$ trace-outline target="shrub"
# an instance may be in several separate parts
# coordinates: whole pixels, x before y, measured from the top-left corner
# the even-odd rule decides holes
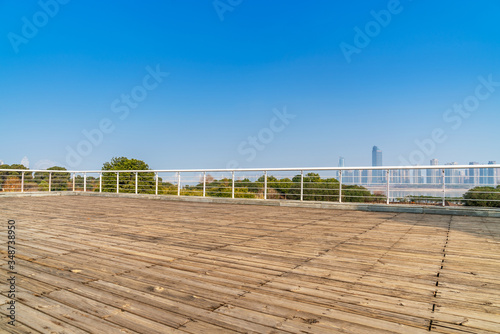
[[[463,196],[464,200],[466,206],[471,206],[494,207],[500,207],[500,186],[495,187],[497,188],[486,186],[482,187],[476,187],[471,189]]]

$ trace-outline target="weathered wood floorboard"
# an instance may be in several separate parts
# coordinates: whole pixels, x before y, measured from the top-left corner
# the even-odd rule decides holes
[[[0,198],[0,238],[2,297],[0,301],[0,333],[344,333],[500,333],[500,219],[411,214],[375,213],[313,209],[178,202],[135,199],[70,196],[60,197]],[[16,328],[7,324],[8,280],[7,219],[16,220]]]

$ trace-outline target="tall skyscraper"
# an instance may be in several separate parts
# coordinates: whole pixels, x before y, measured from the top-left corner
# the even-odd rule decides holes
[[[488,168],[487,179],[487,184],[492,185],[496,185],[497,179],[497,170],[494,168]],[[489,161],[488,164],[491,165],[495,165],[496,163],[496,161]]]
[[[375,181],[374,173],[378,172],[377,171],[367,170],[362,170],[361,173],[361,183],[365,185],[368,185],[374,183]]]
[[[403,170],[392,170],[391,172],[390,179],[391,183],[395,183],[397,184],[402,183],[402,174]]]
[[[469,168],[468,173],[468,183],[474,185],[478,185],[480,182],[480,173],[479,169],[477,169]],[[477,162],[470,162],[469,165],[479,165],[479,163]]]
[[[382,166],[382,152],[377,146],[373,146],[372,153],[372,166]],[[372,182],[375,183],[383,183],[384,181],[383,175],[383,171],[379,170],[374,170],[372,173],[373,179],[372,177]]]
[[[458,170],[456,169],[446,169],[445,172],[445,182],[448,184],[457,184],[459,183]],[[457,162],[454,162],[445,164],[449,166],[458,165],[458,163]]]
[[[353,179],[352,183],[360,185],[362,182],[362,174],[360,170],[355,170],[352,172],[353,178]]]
[[[439,176],[439,170],[437,169],[428,169],[427,172],[427,183],[430,184],[438,184]],[[430,165],[439,165],[439,161],[437,159],[433,159],[430,161]]]
[[[382,152],[377,146],[373,146],[372,153],[372,166],[382,166]]]
[[[425,182],[425,170],[421,169],[414,170],[414,174],[413,172],[414,178],[414,184],[424,184]]]
[[[344,157],[339,157],[338,167],[344,167],[345,165],[345,161]],[[347,180],[348,174],[347,176],[345,172],[343,175],[344,181],[345,183]],[[340,175],[339,171],[338,173],[337,171],[337,179],[339,179]]]
[[[410,170],[404,169],[406,170],[401,170],[400,173],[401,178],[400,182],[406,184],[410,184],[411,182],[411,175]]]

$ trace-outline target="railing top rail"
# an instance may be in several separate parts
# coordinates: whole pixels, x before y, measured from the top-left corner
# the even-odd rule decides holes
[[[248,168],[226,169],[172,169],[150,170],[66,170],[42,170],[20,169],[0,169],[0,172],[27,172],[31,173],[36,172],[63,173],[75,173],[79,174],[84,173],[105,173],[124,172],[128,173],[133,172],[144,172],[175,173],[179,172],[184,173],[201,172],[227,172],[270,171],[331,171],[372,170],[424,170],[447,169],[472,169],[495,168],[500,168],[500,164],[483,164],[479,165],[444,165],[422,166],[387,166],[343,167],[305,167],[283,168]]]

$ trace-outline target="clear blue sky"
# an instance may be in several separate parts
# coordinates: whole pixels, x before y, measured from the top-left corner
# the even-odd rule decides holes
[[[398,1],[297,1],[229,0],[211,1],[65,1],[56,8],[53,0],[31,1],[6,0],[0,3],[0,83],[2,138],[0,159],[9,164],[18,163],[27,155],[31,167],[46,167],[53,162],[71,169],[100,169],[103,163],[115,156],[143,159],[153,168],[225,168],[229,163],[245,167],[337,166],[339,156],[344,156],[347,166],[371,165],[371,147],[377,145],[383,152],[384,165],[401,165],[404,160],[427,165],[432,157],[443,163],[455,161],[459,163],[500,161],[500,2],[496,0],[472,1],[402,0]],[[462,103],[469,103],[467,114],[447,109]],[[159,84],[148,73],[158,68],[169,75],[159,77]],[[83,130],[93,133],[94,144],[86,139]],[[132,94],[138,99],[125,102],[122,98]],[[285,112],[296,117],[278,119]],[[431,133],[437,129],[442,132],[435,139]],[[103,121],[107,131],[96,130]],[[478,77],[494,82],[486,86]],[[415,141],[426,144],[420,148]]]

